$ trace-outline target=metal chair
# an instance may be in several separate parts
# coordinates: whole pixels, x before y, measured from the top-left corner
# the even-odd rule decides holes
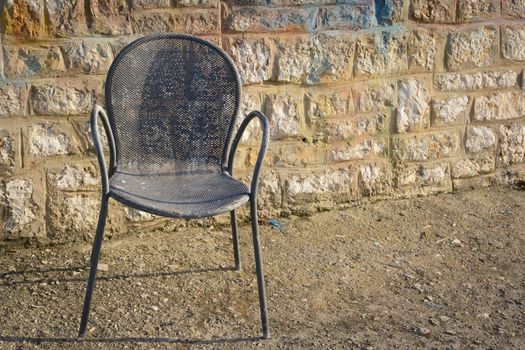
[[[148,36],[134,41],[120,52],[110,67],[105,88],[107,113],[96,104],[91,114],[91,127],[102,179],[102,196],[100,213],[90,261],[90,270],[79,333],[79,337],[85,336],[110,197],[130,207],[161,216],[176,218],[200,218],[230,212],[235,267],[238,272],[241,266],[239,250],[236,208],[249,201],[263,338],[269,336],[262,262],[257,219],[257,191],[259,177],[268,142],[268,121],[260,111],[252,111],[242,122],[234,138],[233,134],[237,123],[241,93],[241,84],[238,72],[230,57],[214,44],[191,35],[168,33]],[[245,129],[254,118],[259,118],[263,136],[250,187],[233,178],[233,161],[238,144]],[[106,132],[109,146],[109,167],[107,167],[97,125],[99,116]]]

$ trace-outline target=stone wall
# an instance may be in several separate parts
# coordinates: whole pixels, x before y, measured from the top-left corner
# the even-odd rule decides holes
[[[0,241],[36,236],[56,241],[79,240],[93,235],[99,203],[99,182],[87,116],[94,101],[103,103],[102,89],[107,69],[120,49],[135,38],[151,33],[171,31],[194,33],[219,43],[236,60],[245,86],[242,112],[260,108],[270,118],[272,139],[263,176],[261,198],[263,215],[300,214],[337,207],[363,197],[388,198],[446,192],[515,181],[525,174],[525,0],[237,0],[233,1],[203,0],[0,0],[1,55],[0,59]],[[119,233],[161,220],[149,215],[112,204],[108,232]],[[237,157],[237,173],[246,179],[257,155],[257,128],[252,127]]]

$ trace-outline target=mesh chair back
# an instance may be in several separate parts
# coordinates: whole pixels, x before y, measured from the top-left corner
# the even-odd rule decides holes
[[[135,41],[122,50],[111,66],[106,83],[106,104],[115,139],[117,171],[133,174],[153,174],[181,172],[219,172],[225,168],[233,130],[238,114],[241,86],[238,72],[229,57],[216,45],[190,35],[169,33],[148,36]]]

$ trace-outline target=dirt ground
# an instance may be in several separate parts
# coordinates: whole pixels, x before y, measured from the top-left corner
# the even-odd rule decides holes
[[[80,343],[75,339],[81,311],[90,249],[89,244],[41,248],[33,246],[25,248],[2,247],[0,251],[0,349],[349,349],[525,349],[525,192],[517,189],[492,188],[449,195],[364,204],[345,210],[321,213],[310,217],[282,219],[285,228],[282,232],[266,224],[261,227],[271,333],[270,340],[259,340],[260,328],[250,229],[243,225],[240,230],[243,271],[234,272],[230,233],[227,227],[189,228],[175,230],[169,227],[134,234],[104,242],[102,261],[108,271],[100,271],[95,291],[88,337]]]

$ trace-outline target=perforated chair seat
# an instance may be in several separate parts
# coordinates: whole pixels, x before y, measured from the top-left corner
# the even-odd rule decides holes
[[[121,173],[115,173],[110,180],[110,192],[112,197],[134,208],[154,214],[178,218],[196,218],[212,216],[228,212],[246,203],[249,199],[249,189],[245,184],[225,174],[217,173],[173,174],[151,175],[137,175]]]

